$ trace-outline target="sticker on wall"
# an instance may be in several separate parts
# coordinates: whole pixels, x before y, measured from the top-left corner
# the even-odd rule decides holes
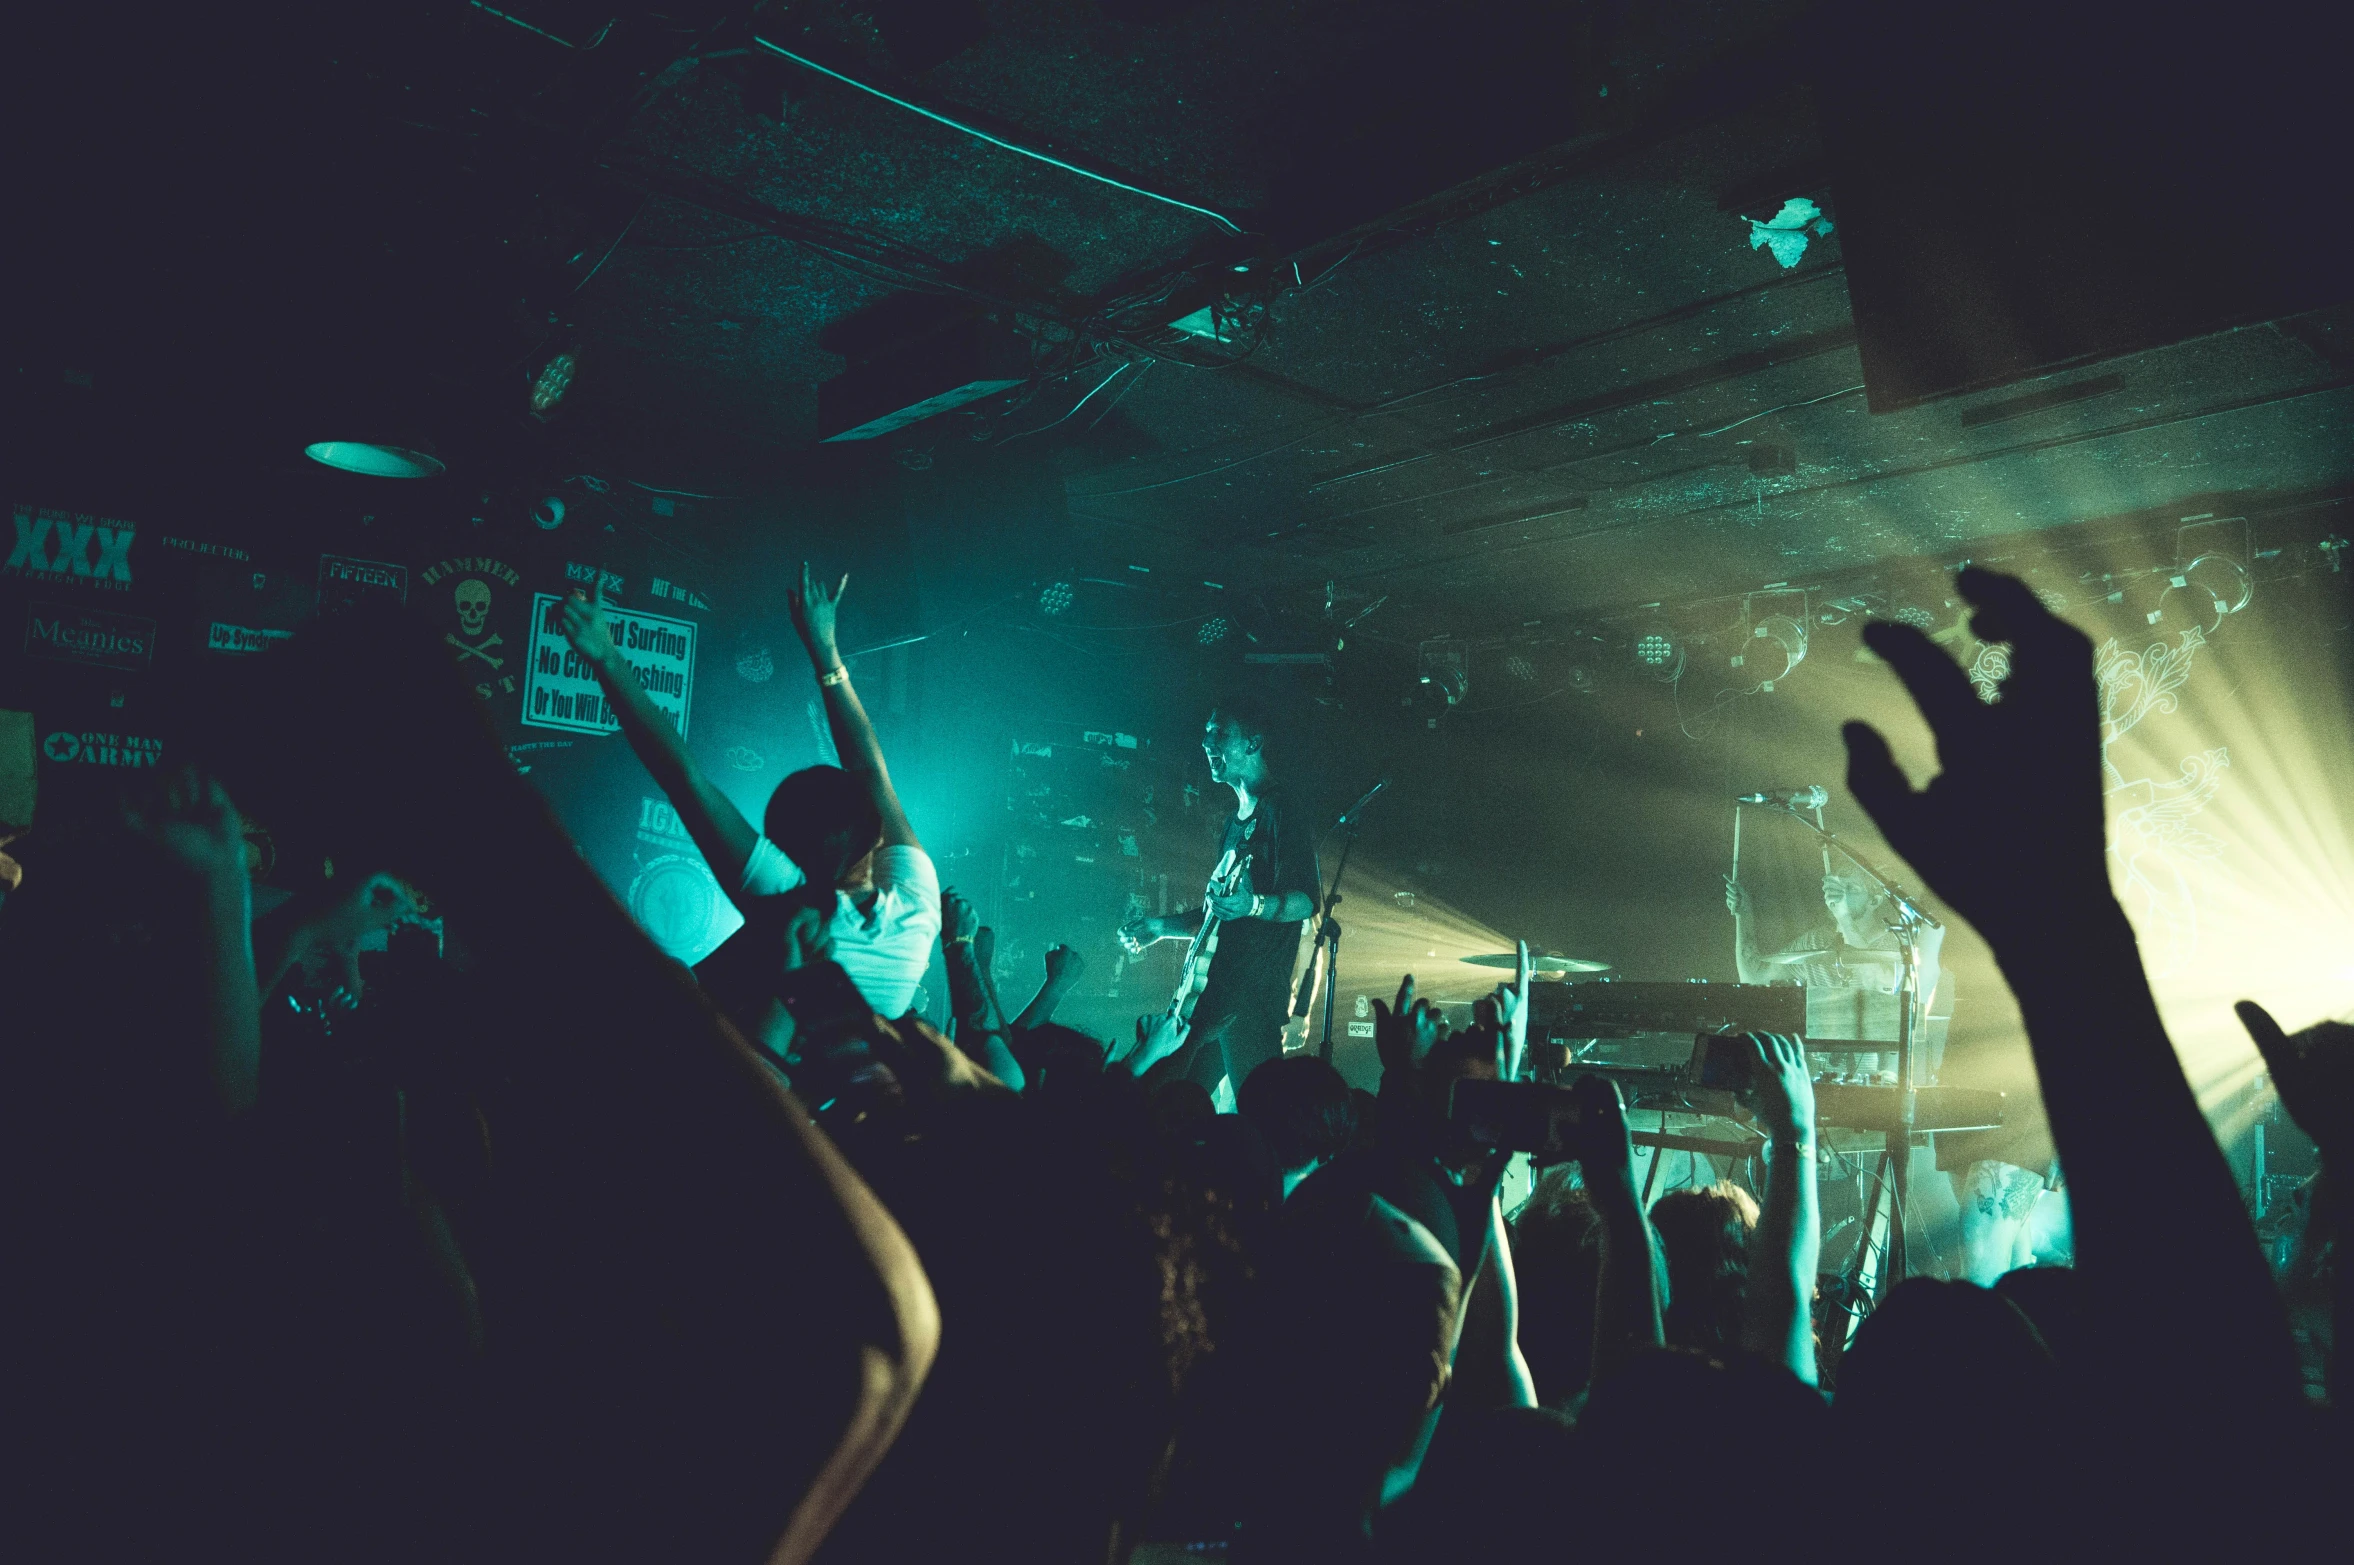
[[[12,507],[13,535],[10,551],[0,572],[45,586],[66,585],[108,591],[129,591],[133,585],[132,549],[137,537],[135,523],[121,519],[19,503]]]
[[[765,768],[766,762],[760,753],[742,745],[727,747],[723,754],[724,758],[733,769],[748,772],[759,772]]]
[[[708,610],[712,606],[698,593],[692,592],[684,585],[654,576],[650,581],[650,589],[654,596],[699,609]]]
[[[516,692],[519,686],[521,648],[492,626],[493,616],[519,600],[520,573],[499,559],[486,556],[465,556],[442,559],[419,573],[420,605],[432,623],[442,627],[442,640],[483,701]]]
[[[756,646],[738,656],[734,666],[737,673],[745,681],[756,684],[765,683],[774,676],[776,669],[772,654],[766,646]]]
[[[158,624],[153,619],[43,603],[29,605],[24,644],[28,655],[127,671],[144,671],[152,662]]]
[[[43,756],[52,763],[62,765],[84,765],[151,770],[158,765],[163,747],[162,739],[95,731],[80,732],[59,730],[46,734],[42,743]]]
[[[587,733],[615,733],[619,726],[594,675],[573,650],[562,633],[559,612],[563,599],[553,593],[533,594],[527,680],[522,717],[524,724]],[[656,707],[668,715],[683,736],[689,729],[697,628],[692,622],[607,605],[606,618],[615,644]]]
[[[565,580],[592,590],[600,590],[608,596],[618,596],[626,589],[625,577],[596,565],[568,560],[565,567]]]
[[[214,541],[193,539],[161,533],[157,539],[165,549],[174,553],[207,558],[217,558],[249,563],[251,557],[250,552],[244,548]]]
[[[207,640],[208,651],[240,655],[258,653],[266,650],[280,641],[291,639],[294,633],[288,630],[263,627],[250,627],[218,621],[210,623]]]
[[[410,577],[405,565],[327,554],[320,555],[317,589],[320,612],[330,612],[373,601],[383,601],[406,606]]]
[[[641,867],[629,887],[627,902],[633,916],[663,953],[683,962],[697,959],[709,950],[713,926],[722,898],[719,886],[698,853],[657,856]]]
[[[665,954],[682,961],[698,960],[712,945],[725,898],[672,805],[659,796],[642,796],[635,835],[645,849],[625,898],[633,916]]]

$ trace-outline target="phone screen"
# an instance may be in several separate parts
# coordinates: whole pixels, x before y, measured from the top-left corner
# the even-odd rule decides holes
[[[1509,1151],[1530,1153],[1546,1159],[1561,1160],[1571,1155],[1569,1140],[1578,1125],[1577,1101],[1567,1090],[1542,1084],[1465,1079],[1454,1084],[1449,1114],[1476,1142]]]

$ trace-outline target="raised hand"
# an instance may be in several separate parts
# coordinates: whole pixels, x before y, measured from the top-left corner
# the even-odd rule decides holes
[[[578,588],[572,589],[559,607],[559,627],[581,659],[600,666],[614,657],[616,651],[604,610],[603,590],[601,581],[591,595]]]
[[[1744,1041],[1754,1052],[1751,1086],[1746,1096],[1749,1107],[1774,1141],[1814,1144],[1815,1102],[1803,1044],[1798,1038],[1787,1035],[1754,1032],[1745,1035]]]
[[[942,935],[944,940],[951,942],[961,939],[972,939],[978,934],[981,924],[978,912],[972,903],[951,887],[942,889]]]
[[[1401,982],[1393,1008],[1376,999],[1372,1003],[1375,1014],[1377,1052],[1385,1071],[1418,1069],[1445,1032],[1440,1017],[1427,1000],[1416,999],[1413,976],[1408,973]]]
[[[1123,1050],[1116,1050],[1106,1063],[1123,1066],[1133,1075],[1141,1077],[1155,1065],[1177,1052],[1184,1044],[1190,1032],[1190,1024],[1180,1019],[1173,1010],[1154,1016],[1140,1016],[1136,1024],[1133,1045]]]
[[[1491,998],[1496,1022],[1504,1037],[1503,1081],[1516,1080],[1525,1057],[1530,1005],[1531,966],[1527,941],[1517,941],[1516,977],[1511,985],[1498,985]]]
[[[794,625],[813,661],[822,671],[831,669],[840,663],[836,632],[838,607],[849,578],[846,572],[830,590],[813,572],[808,563],[803,562],[800,586],[788,592],[788,601]]]
[[[1845,724],[1849,788],[1891,844],[1943,898],[2000,948],[2007,934],[2033,932],[2080,894],[2107,899],[2099,705],[2091,642],[2083,633],[2052,615],[2023,582],[1971,567],[1957,575],[1957,589],[1978,610],[1970,628],[1981,641],[2011,643],[2011,669],[1994,704],[1982,702],[1961,666],[1917,628],[1874,622],[1863,632],[1868,646],[1894,667],[1935,735],[1941,772],[1923,790],[1912,789],[1877,730],[1858,721]]]
[[[1581,1075],[1568,1089],[1579,1105],[1578,1124],[1572,1140],[1573,1155],[1581,1165],[1588,1188],[1597,1189],[1616,1180],[1633,1189],[1633,1157],[1631,1135],[1620,1091],[1614,1082],[1591,1075]]]
[[[160,795],[126,812],[129,826],[179,868],[206,881],[246,878],[245,849],[241,817],[218,781],[191,768],[181,768],[166,781]]]
[[[1753,915],[1753,902],[1747,887],[1731,876],[1725,876],[1724,880],[1725,890],[1725,904],[1729,912],[1738,920],[1746,920]]]
[[[2354,1156],[2354,1026],[2328,1020],[2287,1035],[2267,1012],[2253,1001],[2241,1001],[2234,1008],[2254,1042],[2292,1120],[2314,1140],[2334,1178],[2343,1176]]]
[[[1048,948],[1043,957],[1048,981],[1053,983],[1075,982],[1085,969],[1085,959],[1078,950],[1067,945],[1057,945]]]

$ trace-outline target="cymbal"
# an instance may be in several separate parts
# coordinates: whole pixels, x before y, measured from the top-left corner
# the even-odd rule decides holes
[[[1613,965],[1602,961],[1549,954],[1539,955],[1531,954],[1530,965],[1532,972],[1594,973],[1610,971]],[[1461,958],[1462,963],[1492,968],[1515,969],[1519,958],[1516,952],[1478,954]]]

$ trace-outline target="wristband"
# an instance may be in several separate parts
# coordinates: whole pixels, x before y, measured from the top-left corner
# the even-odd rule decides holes
[[[832,687],[846,683],[850,675],[845,664],[837,664],[829,671],[820,676],[819,683],[824,687]]]
[[[1253,895],[1249,916],[1255,919],[1263,918],[1267,900],[1263,895]]]
[[[959,944],[972,945],[975,937],[971,935],[957,935],[949,938],[946,943],[951,946]]]

